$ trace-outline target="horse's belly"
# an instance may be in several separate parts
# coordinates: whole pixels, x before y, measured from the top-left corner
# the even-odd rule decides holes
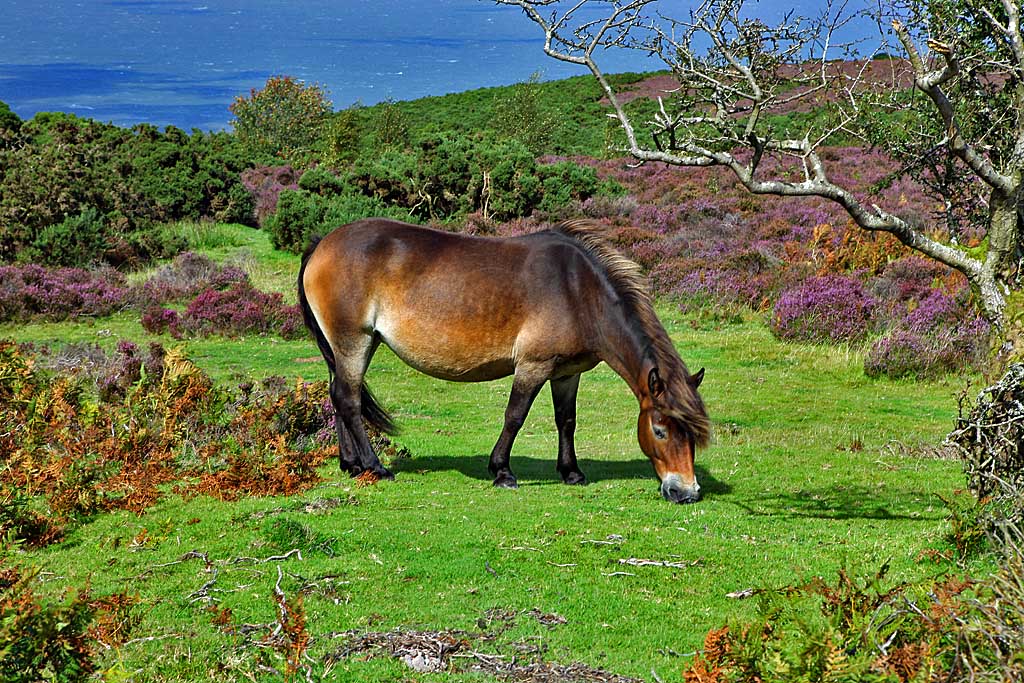
[[[385,344],[405,363],[424,374],[444,380],[472,382],[493,380],[513,374],[515,368],[513,354],[514,339],[490,330],[480,330],[466,329],[462,326],[425,321],[404,321],[399,324],[390,324],[386,321],[378,321],[377,332]]]

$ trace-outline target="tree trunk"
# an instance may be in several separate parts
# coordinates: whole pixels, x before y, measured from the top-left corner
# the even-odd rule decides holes
[[[1010,363],[1024,359],[1024,293],[1020,287],[1021,244],[1020,197],[1021,192],[1019,184],[1015,192],[1009,194],[994,189],[990,195],[990,219],[987,236],[988,247],[979,276],[972,282],[985,316],[994,326],[993,349],[995,353],[995,370],[1001,371]]]

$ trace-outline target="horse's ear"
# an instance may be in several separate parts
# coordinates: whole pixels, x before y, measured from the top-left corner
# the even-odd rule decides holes
[[[657,367],[655,367],[650,370],[648,378],[648,388],[651,395],[656,398],[663,393],[665,388],[664,383],[660,377]]]
[[[695,390],[700,386],[704,377],[705,368],[701,368],[700,370],[689,377],[688,381],[691,387]]]

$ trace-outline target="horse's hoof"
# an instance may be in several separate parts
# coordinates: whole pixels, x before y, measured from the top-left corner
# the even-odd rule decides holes
[[[514,489],[518,489],[518,483],[515,477],[510,473],[501,473],[494,479],[493,486],[501,488]]]
[[[393,480],[395,479],[395,475],[388,469],[382,466],[373,470],[374,474],[380,479]]]
[[[589,484],[585,476],[582,472],[576,471],[578,472],[571,472],[563,476],[563,482],[568,485],[576,485],[583,486]]]

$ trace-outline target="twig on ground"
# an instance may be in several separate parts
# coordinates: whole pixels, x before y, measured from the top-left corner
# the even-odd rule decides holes
[[[234,558],[226,564],[232,565],[239,564],[243,562],[250,562],[255,564],[259,564],[277,561],[282,561],[295,555],[301,561],[303,561],[301,550],[296,548],[291,550],[284,554],[271,556],[265,558],[243,557]]]
[[[619,559],[618,562],[620,565],[641,566],[652,566],[683,569],[699,565],[702,561],[699,559],[688,562],[671,562],[667,561],[632,558],[627,559]]]
[[[201,600],[213,601],[213,597],[209,595],[209,591],[214,587],[219,575],[219,570],[216,568],[213,569],[213,577],[197,590],[185,598],[191,603]]]
[[[589,539],[581,541],[581,544],[606,545],[619,545],[625,540],[623,536],[616,534],[609,534],[605,540],[599,540]]]

